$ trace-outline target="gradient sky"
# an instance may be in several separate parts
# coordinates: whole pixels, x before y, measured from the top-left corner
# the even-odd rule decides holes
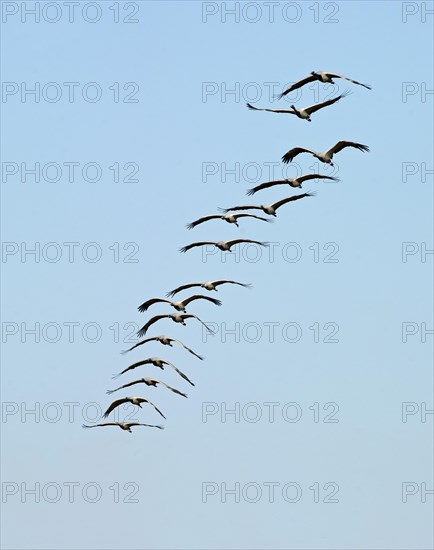
[[[432,88],[432,2],[305,2],[276,4],[273,19],[266,4],[251,2],[248,12],[239,2],[109,2],[80,3],[69,22],[65,3],[38,3],[40,22],[21,12],[21,3],[2,2],[2,272],[2,404],[2,545],[7,550],[92,549],[432,549],[432,408],[432,248]],[[297,144],[323,151],[342,138],[370,145],[370,153],[347,149],[335,157],[340,183],[311,182],[303,188],[318,195],[281,208],[273,225],[246,219],[239,229],[215,220],[188,232],[185,223],[233,204],[268,203],[295,192],[283,185],[246,198],[245,189],[268,179],[270,164],[282,176],[281,155]],[[229,278],[254,285],[252,289],[220,287],[221,308],[198,302],[189,308],[218,332],[209,338],[193,319],[185,328],[163,319],[149,335],[172,335],[206,357],[203,363],[180,348],[150,344],[121,356],[148,315],[137,313],[138,304],[186,282]],[[137,427],[131,435],[116,428],[80,429],[112,401],[105,390],[142,376],[158,377],[189,394],[188,400],[161,389],[136,386],[118,394],[146,396],[166,413],[165,431]],[[332,70],[373,86],[372,92],[339,80],[334,88],[315,83],[290,99],[302,107],[349,88],[353,95],[315,114],[311,123],[287,116],[247,111],[246,100],[260,107],[277,106],[271,95],[314,70]],[[177,251],[194,240],[225,240],[241,236],[273,243],[272,252],[245,247],[230,254]],[[134,362],[154,355],[171,361],[197,384],[193,389],[173,372],[144,367],[114,382],[110,376]],[[154,410],[127,408],[119,413],[151,424],[161,422]],[[286,174],[307,173],[319,168],[312,157],[301,155]],[[24,170],[40,163],[40,182]],[[23,94],[40,83],[40,98]],[[70,182],[65,163],[78,163]],[[149,310],[152,315],[170,310],[162,304]],[[65,82],[78,83],[70,100]],[[68,487],[77,487],[70,503]],[[224,6],[240,15],[224,14]]]

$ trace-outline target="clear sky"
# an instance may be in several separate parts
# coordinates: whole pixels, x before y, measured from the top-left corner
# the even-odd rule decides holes
[[[7,550],[94,549],[432,549],[432,384],[432,217],[433,149],[432,2],[187,2],[109,2],[2,2],[2,271],[2,403],[2,545]],[[281,208],[273,224],[246,219],[239,228],[214,220],[188,232],[184,224],[233,204],[267,204],[298,191],[282,185],[246,198],[245,190],[272,177],[331,170],[301,154],[287,171],[282,171],[281,155],[298,145],[323,151],[342,138],[368,144],[369,154],[348,148],[335,157],[340,182],[307,182],[302,189],[318,195]],[[213,326],[217,334],[209,338],[193,319],[184,327],[162,319],[148,334],[177,337],[206,359],[201,362],[183,349],[151,343],[123,356],[119,352],[135,341],[134,332],[152,315],[174,310],[160,303],[143,315],[135,309],[144,299],[161,296],[182,283],[227,278],[254,285],[251,290],[227,285],[208,295],[221,298],[223,307],[197,302],[188,309]],[[112,396],[148,396],[166,415],[165,431],[136,427],[131,434],[114,427],[85,430],[112,401],[104,391],[143,376],[157,377],[188,394],[188,400],[162,389],[138,385]],[[314,70],[331,70],[372,85],[372,91],[338,80],[335,87],[313,84],[277,104],[272,95]],[[247,100],[259,107],[306,106],[348,89],[353,93],[336,104],[314,114],[310,123],[290,116],[251,112],[244,106]],[[178,248],[196,240],[225,240],[240,237],[272,242],[270,249],[234,248],[232,255],[195,249],[180,255]],[[113,382],[110,375],[152,355],[171,361],[196,383],[193,388],[171,371],[144,366]],[[162,418],[147,407],[120,409],[119,417],[157,425]]]

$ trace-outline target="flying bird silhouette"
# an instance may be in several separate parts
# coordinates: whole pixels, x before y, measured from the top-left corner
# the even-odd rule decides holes
[[[347,90],[338,96],[329,100],[309,106],[309,107],[299,109],[292,105],[291,104],[290,109],[281,109],[259,108],[253,106],[249,103],[246,104],[250,110],[263,111],[278,113],[291,114],[295,115],[299,118],[304,120],[311,121],[310,115],[319,110],[335,103],[341,99],[347,96],[352,92]]]
[[[141,312],[147,311],[150,306],[156,303],[162,302],[170,304],[173,308],[179,311],[186,312],[186,306],[193,301],[201,299],[211,302],[217,306],[221,306],[221,302],[220,300],[202,295],[194,295],[181,301],[174,302],[166,299],[156,298],[151,299],[145,302],[138,307],[138,310]]]
[[[245,206],[237,206],[226,209],[221,210],[225,212],[234,210],[259,209],[272,216],[276,216],[276,210],[283,205],[287,203],[301,199],[306,197],[313,196],[317,193],[313,192],[308,192],[303,194],[295,195],[291,196],[280,200],[276,202],[269,205]]]
[[[138,397],[125,397],[112,402],[111,404],[107,409],[103,415],[103,418],[107,418],[111,412],[121,405],[125,403],[130,403],[139,407],[142,408],[141,403],[147,403],[153,407],[162,417],[166,419],[164,415],[153,403],[148,400],[144,398]]]
[[[346,141],[339,141],[331,148],[323,152],[318,152],[305,148],[301,147],[297,147],[290,150],[281,158],[284,163],[289,163],[298,155],[302,153],[309,153],[322,162],[334,166],[332,161],[333,155],[339,152],[345,148],[350,147],[355,148],[363,152],[369,151],[369,147],[365,145],[354,142]]]
[[[152,341],[156,341],[162,344],[162,345],[166,345],[170,347],[173,347],[172,343],[175,342],[182,346],[182,347],[202,361],[204,358],[197,354],[176,338],[173,338],[163,335],[160,336],[147,338],[142,340],[135,344],[130,348],[126,350],[121,351],[121,354],[125,354],[142,345]]]
[[[247,190],[246,195],[250,196],[261,190],[275,186],[280,185],[288,185],[293,188],[302,188],[302,183],[309,180],[314,179],[326,179],[334,181],[339,181],[339,179],[335,177],[317,174],[309,174],[295,178],[291,178],[280,180],[274,180],[263,183],[253,188]]]
[[[210,245],[214,245],[214,246],[222,251],[227,251],[232,252],[230,248],[236,244],[245,243],[259,244],[258,245],[266,248],[270,244],[253,240],[245,239],[234,239],[236,240],[215,242],[211,241],[204,241],[192,243],[181,248],[180,251],[184,253],[191,249],[195,247]]]
[[[161,429],[164,429],[164,426],[158,425],[152,425],[140,423],[132,422],[108,422],[110,423],[105,423],[93,425],[87,425],[83,424],[82,427],[87,429],[90,428],[100,427],[107,426],[117,426],[126,431],[132,433],[131,427],[138,426],[142,426]]]
[[[193,318],[200,322],[212,335],[215,332],[207,326],[200,318],[195,315],[191,314],[177,314],[173,314],[157,315],[152,318],[138,331],[137,335],[140,337],[144,336],[149,328],[151,326],[158,321],[165,318],[171,319],[171,320],[184,326],[186,326],[186,319]]]
[[[186,225],[189,230],[195,227],[200,224],[213,219],[220,219],[225,221],[229,223],[232,223],[239,227],[237,220],[243,217],[248,217],[258,219],[265,222],[270,222],[274,220],[250,214],[246,214],[240,213],[238,214],[221,214],[211,215],[205,216],[194,221]]]
[[[193,386],[195,385],[187,376],[171,363],[157,357],[151,357],[153,358],[148,358],[135,363],[129,366],[119,373],[112,376],[112,379],[117,379],[123,374],[138,367],[143,365],[150,364],[163,370],[165,365],[169,366],[175,370],[178,374],[180,376]]]
[[[115,389],[106,391],[107,394],[111,394],[117,391],[131,386],[136,384],[143,383],[148,386],[157,387],[158,383],[164,386],[171,391],[186,398],[189,397],[184,393],[168,385],[164,382],[159,380],[148,378],[142,378],[125,384]]]
[[[206,282],[200,283],[192,283],[181,286],[167,293],[166,296],[171,297],[180,292],[189,288],[196,287],[200,287],[205,289],[209,291],[217,291],[216,287],[225,284],[233,284],[245,287],[246,288],[250,288],[253,286],[250,284],[246,284],[231,280],[217,280],[215,281]]]
[[[334,84],[334,79],[343,79],[352,83],[358,85],[362,86],[368,89],[372,89],[370,85],[361,83],[339,74],[335,73],[328,72],[322,71],[312,71],[309,76],[295,83],[289,87],[280,94],[276,96],[279,100],[291,92],[302,87],[307,84],[314,81],[320,81],[324,83],[329,83]]]

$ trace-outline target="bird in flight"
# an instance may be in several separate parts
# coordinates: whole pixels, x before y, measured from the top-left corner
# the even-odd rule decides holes
[[[304,120],[311,121],[310,115],[319,110],[323,108],[333,104],[351,93],[347,90],[340,95],[336,97],[326,101],[312,105],[308,107],[299,109],[292,105],[291,104],[290,109],[277,109],[261,108],[257,108],[253,106],[249,103],[246,104],[250,110],[263,111],[278,113],[291,114],[295,115],[299,118]]]
[[[201,299],[209,301],[218,306],[221,306],[221,302],[220,300],[202,295],[194,295],[181,301],[175,302],[166,299],[156,298],[151,299],[145,302],[138,307],[138,310],[141,312],[147,311],[150,306],[156,303],[162,302],[170,304],[172,307],[178,311],[185,312],[186,310],[186,306],[193,301]]]
[[[164,386],[172,392],[187,398],[187,394],[184,393],[174,388],[159,380],[148,378],[142,378],[137,380],[127,383],[113,390],[107,390],[106,394],[111,394],[117,391],[131,386],[136,384],[143,383],[148,386],[157,387],[158,383]]]
[[[258,219],[265,222],[271,222],[272,220],[262,217],[250,214],[238,213],[240,214],[221,214],[211,215],[205,216],[194,221],[186,225],[189,230],[195,227],[200,224],[213,219],[220,219],[225,221],[229,223],[233,223],[239,228],[238,219],[244,217],[248,217]]]
[[[369,151],[369,147],[365,145],[354,142],[346,141],[338,141],[334,146],[327,150],[323,152],[317,152],[306,148],[300,147],[293,148],[283,155],[282,160],[284,163],[288,163],[292,161],[296,156],[302,153],[309,153],[322,162],[334,166],[332,161],[333,155],[339,152],[345,148],[350,147],[355,148],[363,152]]]
[[[183,290],[194,287],[200,287],[205,289],[209,291],[217,291],[216,287],[225,284],[233,284],[245,287],[246,288],[251,288],[252,284],[246,284],[231,280],[217,280],[215,281],[206,282],[200,283],[192,283],[181,286],[167,293],[166,296],[171,297]]]
[[[123,374],[138,367],[143,365],[150,364],[163,370],[164,370],[164,365],[170,366],[172,368],[183,378],[190,384],[193,386],[195,385],[187,376],[171,363],[157,357],[152,357],[135,363],[129,366],[119,373],[112,376],[112,379],[117,379]]]
[[[335,177],[317,174],[309,174],[295,178],[291,178],[280,180],[274,180],[267,182],[261,184],[253,188],[247,190],[246,195],[250,196],[261,190],[274,186],[286,184],[294,188],[302,188],[302,183],[309,180],[314,179],[326,179],[334,181],[339,181],[339,179]]]
[[[283,205],[287,203],[301,199],[307,197],[315,195],[315,192],[302,193],[304,194],[295,195],[282,199],[274,203],[268,205],[246,206],[237,206],[222,210],[225,212],[235,210],[258,209],[263,211],[267,214],[274,216],[276,216],[276,210]]]
[[[335,84],[333,79],[343,79],[352,83],[358,85],[362,86],[368,89],[372,89],[371,86],[351,79],[342,75],[335,73],[328,72],[322,71],[312,71],[309,76],[295,83],[285,90],[280,94],[276,96],[279,100],[291,92],[311,82],[318,81],[325,83]]]
[[[132,433],[131,427],[138,426],[142,426],[161,429],[164,429],[164,426],[158,425],[152,425],[140,423],[132,422],[111,422],[109,423],[105,423],[93,425],[87,425],[83,424],[82,427],[87,429],[90,428],[109,426],[117,426],[126,431]]]
[[[191,314],[166,314],[164,315],[157,315],[152,318],[138,331],[137,335],[140,337],[144,336],[151,325],[162,319],[166,318],[170,319],[175,322],[186,326],[186,319],[193,318],[197,320],[212,334],[215,332],[207,326],[200,318],[195,315]]]
[[[160,336],[147,338],[140,341],[135,344],[130,348],[126,350],[121,351],[121,354],[124,354],[142,345],[152,341],[156,341],[162,344],[162,345],[166,345],[173,348],[173,342],[176,342],[189,352],[198,358],[198,359],[203,360],[204,358],[196,353],[176,338],[173,338],[163,335]]]
[[[232,252],[230,248],[236,244],[245,243],[250,243],[265,247],[269,246],[269,243],[266,243],[253,240],[245,239],[235,239],[235,240],[215,242],[211,241],[205,241],[192,243],[181,248],[180,251],[184,253],[191,249],[195,247],[210,245],[214,246],[222,251],[227,251]]]
[[[107,418],[111,412],[121,405],[125,403],[130,403],[136,405],[140,408],[142,408],[141,403],[147,403],[153,407],[162,417],[166,419],[164,415],[153,403],[148,400],[144,398],[138,397],[125,397],[115,401],[108,407],[103,416],[103,418]]]

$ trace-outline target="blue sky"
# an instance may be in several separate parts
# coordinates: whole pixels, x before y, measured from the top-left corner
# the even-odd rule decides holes
[[[272,22],[267,4],[226,2],[81,2],[70,19],[64,3],[37,3],[41,21],[22,11],[21,3],[2,2],[2,269],[2,444],[3,547],[9,549],[246,549],[427,549],[432,547],[432,343],[432,102],[432,2],[305,2],[276,4]],[[244,190],[268,179],[269,166],[282,176],[281,155],[298,145],[323,151],[342,138],[368,144],[370,153],[347,149],[335,157],[340,183],[312,182],[303,188],[318,195],[281,208],[273,225],[246,219],[239,229],[215,220],[188,232],[184,224],[233,204],[271,202],[295,192],[282,185],[246,198]],[[227,285],[211,295],[222,299],[222,308],[198,302],[189,308],[218,332],[209,338],[193,320],[185,328],[163,319],[151,334],[175,336],[206,358],[201,362],[180,348],[149,344],[122,357],[134,331],[148,316],[135,310],[140,303],[184,283],[223,278],[253,284],[252,290]],[[80,429],[112,401],[105,391],[114,387],[111,374],[151,355],[171,361],[197,384],[193,389],[173,372],[144,367],[120,379],[123,383],[146,375],[159,378],[189,394],[188,400],[159,389],[136,386],[121,394],[148,397],[167,415],[164,432],[137,427],[132,436],[116,428]],[[313,115],[311,124],[293,117],[247,111],[246,100],[260,107],[277,106],[270,95],[314,70],[332,70],[373,86],[372,91],[337,80],[336,87],[307,86],[293,99],[302,107],[349,88],[353,95]],[[196,240],[228,240],[239,236],[273,243],[272,251],[244,248],[227,255],[192,250],[183,255],[177,249]],[[129,409],[119,413],[153,425],[161,420],[151,409]],[[310,156],[300,155],[287,175],[318,169]],[[158,304],[148,311],[153,316],[170,308]],[[39,84],[38,96],[23,93]],[[37,162],[38,182],[29,172]]]

